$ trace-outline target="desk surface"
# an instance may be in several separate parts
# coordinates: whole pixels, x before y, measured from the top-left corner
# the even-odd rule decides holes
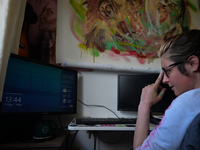
[[[86,130],[90,131],[88,130],[97,131],[134,131],[135,129],[135,124],[100,124],[94,125],[90,126],[92,125],[88,125],[80,124],[78,125],[74,123],[74,121],[73,119],[69,125],[68,124],[68,129],[71,130]],[[156,126],[157,125],[150,125],[150,130],[154,130]]]
[[[30,141],[30,143],[22,142],[18,140],[10,141],[11,142],[1,143],[0,145],[0,149],[25,149],[25,148],[29,149],[38,148],[36,149],[41,148],[39,149],[46,148],[61,148],[64,143],[65,145],[66,135],[62,132],[58,134],[57,134],[56,138],[52,140],[48,140],[43,142],[35,142],[31,143]]]

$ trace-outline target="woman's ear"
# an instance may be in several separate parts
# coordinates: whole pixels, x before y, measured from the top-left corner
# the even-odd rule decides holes
[[[191,69],[191,71],[198,71],[199,69],[199,58],[196,56],[195,55],[192,55],[187,59],[191,62],[189,62]]]

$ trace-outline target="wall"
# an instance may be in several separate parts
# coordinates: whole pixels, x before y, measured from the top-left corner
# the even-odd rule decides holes
[[[79,72],[78,99],[87,104],[102,105],[107,107],[116,113],[120,117],[136,117],[136,112],[123,112],[117,111],[117,75],[123,73],[129,74],[126,72],[113,72],[97,70],[92,71],[83,71]],[[131,149],[132,145],[133,132],[99,132],[101,138],[97,138],[97,150],[127,150]],[[85,106],[78,102],[78,107],[76,115],[70,115],[62,116],[62,122],[63,126],[67,126],[70,121],[75,117],[117,117],[113,113],[106,109],[101,107],[89,107]],[[94,134],[91,134],[91,138],[89,138],[89,134],[85,131],[79,131],[76,138],[74,142],[74,146],[80,146],[82,150],[88,150],[93,149],[94,141]],[[75,133],[73,131],[69,133]]]
[[[84,103],[89,104],[102,105],[107,107],[114,111],[119,117],[134,117],[135,114],[130,112],[121,112],[117,111],[117,77],[118,73],[116,72],[97,71],[93,71],[91,72],[82,72],[79,76],[79,88],[78,99],[83,101]],[[116,117],[115,115],[106,109],[102,108],[94,107],[90,107],[90,108],[85,106],[79,105],[82,109],[79,109],[80,114],[79,115],[91,117]]]
[[[93,105],[101,105],[107,107],[116,113],[120,117],[137,117],[137,112],[125,112],[117,111],[117,78],[118,74],[130,74],[130,72],[116,72],[97,70],[92,71],[79,71],[78,78],[78,99],[86,104]],[[107,131],[105,132],[98,132],[97,136],[96,145],[96,150],[130,150],[132,147],[133,135],[133,131],[127,132],[128,131],[118,132],[114,131],[114,132]],[[62,126],[65,127],[68,134],[73,135],[76,131],[67,131],[67,127],[71,120],[75,117],[117,117],[113,113],[106,109],[101,107],[89,107],[85,106],[79,102],[77,102],[77,115],[66,115],[60,116],[61,120]],[[78,147],[82,150],[92,150],[94,146],[94,136],[95,132],[79,131],[73,143],[73,147]],[[54,116],[50,118],[57,122],[59,126],[58,116]],[[69,144],[71,141],[73,137],[69,136]]]
[[[92,48],[87,48],[86,50],[85,44],[81,44],[87,39],[83,38],[86,36],[82,28],[81,27],[85,25],[78,19],[78,15],[74,13],[76,9],[72,9],[73,5],[68,4],[70,0],[65,1],[60,0],[58,4],[57,33],[58,33],[57,37],[56,54],[56,61],[60,63],[65,66],[82,67],[93,68],[98,69],[119,71],[132,71],[159,72],[160,68],[160,58],[152,60],[147,59],[145,60],[137,58],[133,54],[125,53],[121,52],[124,50],[115,50],[119,52],[112,52],[113,50],[106,50],[103,52],[98,52],[102,50],[96,50]],[[99,31],[102,35],[102,37],[100,35],[98,36],[106,40],[107,41],[106,35],[112,39],[115,39],[112,35],[103,30],[108,28],[105,21],[99,24],[100,20],[95,28],[102,28],[102,33]],[[81,0],[80,3],[73,2],[77,4],[76,8],[80,11],[85,11],[81,7]],[[108,45],[105,43],[101,43],[100,41],[99,45]],[[111,46],[114,50],[117,46],[117,43],[116,46]],[[92,26],[92,20],[90,20],[91,24],[88,27]],[[98,34],[96,30],[93,33]],[[110,28],[110,30],[116,30],[114,29]],[[133,45],[134,41],[131,40]],[[95,16],[91,16],[92,19]],[[80,26],[76,25],[80,23]],[[112,40],[108,43],[112,43]],[[146,63],[150,61],[152,63]],[[124,44],[127,45],[126,41]],[[97,7],[96,5],[92,7]],[[130,47],[126,49],[131,49]],[[118,32],[114,31],[112,32]]]
[[[124,72],[111,71],[101,70],[95,70],[91,71],[90,70],[86,71],[80,71],[79,74],[79,88],[78,99],[82,101],[87,104],[103,105],[111,109],[121,117],[130,117],[135,116],[135,113],[126,112],[126,113],[117,111],[117,74],[120,73],[126,73]],[[58,0],[57,19],[57,32],[56,51],[60,53],[65,53],[69,49],[68,48],[65,43],[70,43],[64,40],[68,40],[68,36],[68,35],[72,34],[70,30],[70,23],[66,16],[70,16],[69,5],[69,0]],[[103,108],[91,107],[90,108],[86,107],[79,103],[78,104],[78,116],[97,117],[115,117],[114,114]],[[71,43],[78,43],[75,38],[73,39],[69,39]],[[79,49],[74,49],[79,47],[74,47],[73,51],[78,51],[79,53]],[[59,56],[56,57],[57,61],[61,62]],[[89,57],[93,58],[94,57],[89,55],[88,53]]]
[[[136,117],[136,112],[123,112],[117,111],[117,75],[120,73],[129,73],[127,72],[123,72],[98,70],[88,71],[80,71],[79,74],[78,95],[78,99],[87,104],[92,105],[102,105],[107,107],[116,113],[120,117]],[[97,150],[128,150],[132,148],[132,144],[133,132],[101,132],[99,136],[102,137],[97,139]],[[66,5],[69,5],[68,0],[58,0],[58,7],[57,30],[57,49],[62,49],[63,51],[68,48],[62,43],[66,41],[64,37],[68,34],[72,34],[67,32],[65,28],[70,25],[68,21],[67,23],[66,17],[66,13],[70,13],[66,9]],[[77,115],[71,115],[61,116],[62,120],[62,124],[65,128],[71,120],[75,117],[117,117],[113,113],[106,109],[101,107],[91,107],[83,106],[79,101],[78,104]],[[91,137],[89,139],[89,133],[86,131],[79,131],[75,139],[73,146],[82,148],[80,150],[89,150],[93,149],[94,143],[94,134],[91,134]],[[75,132],[73,131],[70,133],[72,134]],[[77,43],[76,41],[72,41],[73,42]]]

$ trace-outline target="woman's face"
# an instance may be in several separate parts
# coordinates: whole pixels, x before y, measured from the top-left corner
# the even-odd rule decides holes
[[[171,87],[174,92],[176,96],[178,96],[184,93],[185,92],[190,90],[193,89],[193,85],[192,78],[181,73],[178,69],[176,65],[174,66],[172,66],[166,69],[167,72],[169,77],[166,76],[166,74],[164,74],[163,79],[163,83],[168,84],[170,88]],[[173,62],[168,59],[164,56],[162,56],[161,59],[161,64],[162,68],[170,65],[176,62]]]
[[[40,15],[39,18],[39,30],[45,31],[52,32],[56,31],[56,27],[57,13],[56,9],[57,5],[56,2],[52,1],[48,3],[47,3],[43,9],[43,10]]]

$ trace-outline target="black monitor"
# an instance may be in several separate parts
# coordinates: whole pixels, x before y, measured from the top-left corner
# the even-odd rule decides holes
[[[118,75],[118,111],[137,111],[140,100],[140,96],[143,88],[147,85],[154,83],[157,78],[159,74],[157,73],[152,73],[150,74],[130,74],[132,75],[122,74]],[[174,92],[168,87],[168,85],[161,83],[161,86],[166,88],[167,90],[162,100],[156,104],[152,106],[151,111],[151,112],[160,113],[164,113],[164,112],[175,98]]]
[[[11,54],[9,59],[5,81],[3,95],[1,103],[1,114],[12,114],[10,115],[19,114],[23,114],[27,115],[34,114],[76,114],[77,106],[77,71],[65,68],[57,65],[47,64],[34,60],[17,55]]]

